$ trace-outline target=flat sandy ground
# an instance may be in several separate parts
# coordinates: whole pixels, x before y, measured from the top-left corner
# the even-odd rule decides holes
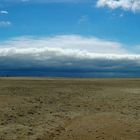
[[[0,140],[140,140],[140,79],[57,79],[45,78],[40,79],[34,78],[0,78]]]

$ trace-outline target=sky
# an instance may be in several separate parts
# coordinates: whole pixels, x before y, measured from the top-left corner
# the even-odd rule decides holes
[[[53,76],[57,77],[61,76],[76,77],[140,77],[140,4],[140,0],[0,0],[0,76]]]

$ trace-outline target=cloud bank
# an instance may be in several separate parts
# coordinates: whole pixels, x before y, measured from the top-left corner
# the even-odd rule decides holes
[[[11,74],[28,75],[38,75],[63,76],[67,76],[90,77],[117,77],[121,76],[125,77],[134,76],[138,76],[140,69],[140,55],[136,55],[128,53],[127,50],[124,49],[122,44],[117,42],[108,41],[101,39],[93,37],[84,37],[76,35],[62,35],[64,36],[59,36],[43,38],[31,37],[23,37],[10,39],[9,41],[2,42],[0,45],[0,74]]]
[[[140,11],[140,0],[98,0],[97,3],[97,7],[105,7],[106,6],[112,9],[121,8],[124,10],[129,10],[134,12],[139,11]]]

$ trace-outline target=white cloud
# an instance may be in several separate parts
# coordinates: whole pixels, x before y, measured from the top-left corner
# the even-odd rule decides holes
[[[0,27],[7,27],[11,25],[11,22],[9,21],[0,21]]]
[[[84,51],[96,53],[103,53],[101,54],[107,53],[122,54],[126,52],[125,48],[124,50],[121,43],[110,41],[105,40],[94,37],[85,37],[77,35],[59,35],[61,36],[49,37],[45,38],[27,37],[21,37],[12,39],[6,42],[5,43],[5,44],[0,46],[0,47],[4,46],[5,48],[9,47],[8,48],[14,47],[19,49],[24,48],[28,49],[29,48],[35,48],[40,49],[38,48],[45,49],[43,48],[52,49],[60,49],[67,50],[67,49],[80,51]]]
[[[62,35],[64,36],[59,36],[43,38],[31,37],[25,37],[15,38],[8,41],[2,42],[0,44],[0,72],[3,69],[9,70],[7,69],[40,69],[44,70],[50,68],[51,68],[51,72],[59,67],[59,71],[70,71],[71,69],[78,72],[85,71],[90,71],[107,72],[107,73],[111,71],[111,73],[118,71],[118,72],[123,71],[132,72],[136,70],[140,70],[140,55],[131,54],[126,51],[121,43],[110,41],[105,40],[93,37],[84,37],[76,35]]]
[[[0,14],[8,14],[8,11],[2,10],[1,9]]]
[[[125,10],[129,10],[134,12],[139,11],[140,11],[140,0],[98,0],[97,3],[97,7],[105,7],[106,6],[112,9],[121,8]]]

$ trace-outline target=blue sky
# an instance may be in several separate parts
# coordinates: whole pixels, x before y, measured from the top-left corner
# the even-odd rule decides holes
[[[62,34],[78,34],[86,36],[94,36],[111,40],[120,41],[123,43],[130,45],[130,44],[135,45],[140,43],[139,40],[140,33],[139,29],[140,21],[140,15],[139,11],[135,13],[131,11],[127,10],[127,11],[120,8],[112,10],[112,9],[106,7],[102,8],[96,8],[96,0],[92,2],[78,3],[69,2],[69,3],[65,2],[55,3],[48,3],[42,4],[41,2],[35,3],[30,2],[25,2],[8,4],[8,6],[3,5],[0,9],[8,11],[8,14],[0,14],[0,21],[7,21],[12,22],[10,26],[4,28],[0,28],[0,39],[6,39],[10,37],[25,36],[25,35],[42,36],[46,36]]]
[[[102,69],[112,70],[111,76],[114,71],[121,70],[134,66],[130,71],[132,76],[134,70],[138,71],[140,68],[139,64],[140,56],[139,57],[140,49],[140,0],[134,0],[133,2],[129,0],[82,0],[44,0],[0,0],[0,53],[1,69],[23,69],[28,68],[32,69],[37,68],[45,68],[46,69],[55,67],[54,69],[60,68],[64,72],[66,67],[70,69],[77,69],[77,65],[80,63],[79,67],[83,70],[87,68],[94,71],[99,71]],[[18,59],[17,65],[15,68],[15,60]],[[100,65],[97,64],[98,61],[104,63]],[[29,55],[28,60],[23,56]],[[63,60],[67,60],[65,65]],[[44,57],[41,57],[43,53]]]

